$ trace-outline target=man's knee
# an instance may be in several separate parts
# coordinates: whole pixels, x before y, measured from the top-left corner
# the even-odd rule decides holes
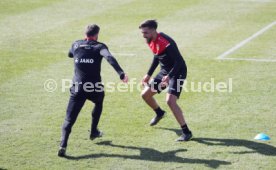
[[[141,94],[141,96],[145,101],[148,97],[148,96],[146,92],[144,90]]]
[[[93,98],[89,100],[93,100],[91,101],[98,105],[104,104],[103,103],[105,97],[105,93],[104,92],[102,93],[98,93],[96,97],[90,97]]]
[[[150,89],[146,90],[141,93],[141,97],[145,100],[147,100],[154,95],[154,93],[150,91]]]
[[[171,107],[172,106],[176,105],[176,100],[170,97],[169,96],[166,100],[167,105]]]

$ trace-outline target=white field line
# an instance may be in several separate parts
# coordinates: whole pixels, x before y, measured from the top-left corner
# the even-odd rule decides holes
[[[136,54],[132,53],[115,53],[111,52],[111,54],[113,54],[115,56],[136,56]]]
[[[276,24],[276,21],[275,21],[271,23],[254,34],[246,39],[237,44],[233,47],[227,51],[217,57],[217,59],[225,59],[226,56],[232,53],[243,46],[247,43],[249,42],[263,33],[272,27]]]
[[[276,60],[274,59],[262,59],[248,58],[224,58],[221,60],[234,60],[245,61],[249,61],[264,62],[276,62]]]

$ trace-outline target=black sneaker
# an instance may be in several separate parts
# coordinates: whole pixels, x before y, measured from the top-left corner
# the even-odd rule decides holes
[[[58,152],[58,156],[61,157],[65,157],[66,153],[66,148],[60,147],[59,151]]]
[[[192,133],[186,133],[188,134],[183,134],[177,139],[175,140],[179,142],[185,141],[188,141],[192,139]]]
[[[155,125],[163,118],[164,118],[164,117],[166,113],[165,111],[164,114],[161,116],[157,116],[153,118],[150,122],[150,126],[154,126]]]
[[[90,139],[93,140],[96,138],[101,137],[103,136],[103,132],[102,132],[98,130],[96,131],[91,133],[90,135]]]

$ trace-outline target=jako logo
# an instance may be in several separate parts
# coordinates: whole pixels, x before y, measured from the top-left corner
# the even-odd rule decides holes
[[[94,60],[92,59],[87,59],[83,58],[79,59],[77,58],[75,59],[75,63],[94,63]]]

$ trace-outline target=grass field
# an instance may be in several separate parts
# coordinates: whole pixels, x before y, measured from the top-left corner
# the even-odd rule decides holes
[[[276,21],[276,0],[176,0],[172,1],[158,0],[149,1],[139,0],[83,0],[79,1],[75,0],[0,0],[0,158],[0,169],[144,169],[275,169],[276,165],[276,31],[276,24],[262,34],[253,39],[220,61],[217,57],[268,25]],[[165,93],[155,96],[161,106],[168,112],[168,116],[155,127],[150,127],[148,123],[154,114],[142,100],[139,91],[106,93],[105,105],[99,127],[105,133],[103,137],[94,141],[89,141],[89,131],[93,104],[87,101],[73,129],[67,151],[69,158],[65,159],[57,157],[62,125],[69,96],[69,91],[61,92],[61,79],[71,79],[73,75],[73,61],[67,57],[67,52],[74,40],[83,38],[83,28],[90,23],[96,23],[101,26],[99,41],[105,42],[129,76],[140,81],[151,63],[152,55],[145,43],[138,28],[139,22],[149,18],[157,19],[159,23],[159,31],[166,33],[176,41],[188,65],[187,89],[191,87],[190,82],[209,82],[212,78],[217,82],[226,82],[232,77],[233,92],[183,92],[178,103],[185,112],[185,116],[194,135],[194,139],[186,143],[178,143],[174,141],[180,134],[179,128],[165,101]],[[104,82],[120,82],[116,73],[107,62],[103,60],[102,75]],[[57,91],[51,93],[44,90],[44,82],[50,78],[58,82]],[[270,141],[261,142],[253,139],[255,135],[263,131],[271,137]],[[257,59],[251,61],[243,59]]]

